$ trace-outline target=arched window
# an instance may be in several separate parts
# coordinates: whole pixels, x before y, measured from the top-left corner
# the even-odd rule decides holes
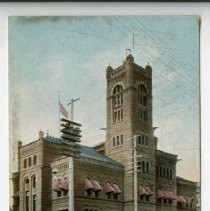
[[[36,188],[36,176],[33,176],[32,179],[32,187],[35,188]]]
[[[31,157],[29,157],[28,162],[29,168],[31,165]]]
[[[25,180],[25,190],[29,190],[29,179],[27,177]]]
[[[123,104],[123,96],[122,91],[123,89],[121,85],[116,85],[113,91],[114,99],[114,106],[117,107]]]
[[[138,104],[143,105],[141,106],[146,106],[147,104],[147,90],[145,86],[146,85],[140,84],[138,87]]]
[[[138,109],[138,117],[140,120],[147,121],[148,119],[147,108],[146,110],[147,102],[147,89],[145,85],[141,84],[139,84],[138,87],[138,96],[137,96],[139,108]]]
[[[34,155],[33,160],[33,165],[36,165],[37,161],[37,159],[36,155]]]
[[[27,159],[24,159],[24,165],[23,165],[25,169],[27,166]]]
[[[116,85],[114,89],[112,95],[113,93],[113,100],[112,104],[113,110],[113,123],[123,120],[123,111],[122,107],[123,103],[123,89],[122,85]]]

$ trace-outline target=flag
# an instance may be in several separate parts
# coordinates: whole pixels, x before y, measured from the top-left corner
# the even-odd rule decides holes
[[[59,100],[59,112],[66,118],[68,118],[69,113],[68,112],[65,108],[61,103]]]

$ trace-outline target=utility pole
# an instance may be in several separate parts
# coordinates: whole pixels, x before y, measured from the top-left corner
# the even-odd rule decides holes
[[[64,140],[65,140],[67,136],[67,140],[70,140],[70,142],[80,142],[80,140],[79,140],[81,136],[78,134],[80,131],[81,130],[75,131],[74,126],[74,125],[78,126],[82,126],[81,125],[73,122],[73,116],[74,102],[78,101],[81,98],[76,98],[78,99],[71,99],[68,105],[70,105],[70,119],[71,121],[66,120],[67,125],[65,126],[64,127],[63,131],[61,129],[61,132],[63,132],[63,136]],[[74,164],[73,160],[74,154],[75,149],[72,149],[72,155],[70,155],[69,160],[69,207],[68,211],[74,211]],[[76,138],[75,140],[75,136],[76,134]],[[69,136],[70,134],[70,138]]]

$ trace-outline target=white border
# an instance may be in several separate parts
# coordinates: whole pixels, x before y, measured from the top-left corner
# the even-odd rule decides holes
[[[210,137],[208,120],[210,116],[210,97],[208,97],[210,90],[210,73],[210,58],[209,60],[210,52],[210,3],[0,3],[0,115],[0,132],[1,136],[0,149],[0,159],[1,181],[1,186],[0,197],[1,201],[0,206],[0,210],[8,210],[9,206],[9,191],[8,193],[9,177],[8,169],[9,161],[8,124],[8,54],[7,46],[8,38],[8,32],[7,34],[8,26],[8,16],[19,15],[19,16],[28,15],[41,15],[62,16],[69,15],[67,16],[82,15],[199,15],[201,18],[201,93],[201,107],[202,113],[201,117],[202,147],[202,175],[201,179],[202,183],[202,211],[209,211],[210,185],[210,181],[209,177],[210,173],[210,169],[208,161],[210,161]]]

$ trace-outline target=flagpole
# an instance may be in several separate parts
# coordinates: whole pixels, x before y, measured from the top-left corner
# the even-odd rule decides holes
[[[60,136],[61,125],[60,118],[61,120],[60,115],[60,93],[58,90],[58,116],[59,120],[58,118],[59,123],[59,127],[58,136]]]

